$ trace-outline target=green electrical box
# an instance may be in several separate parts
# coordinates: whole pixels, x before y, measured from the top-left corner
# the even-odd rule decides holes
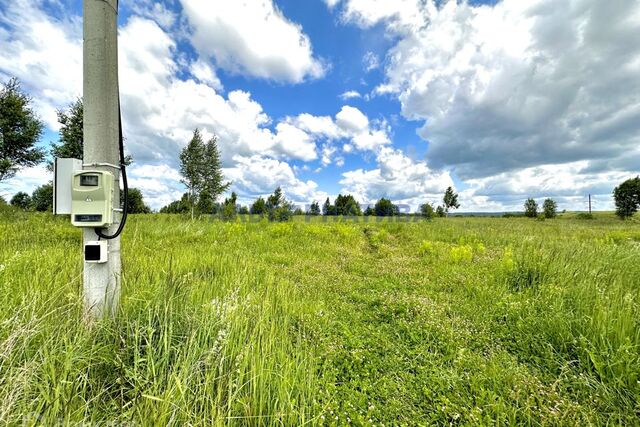
[[[92,170],[83,170],[74,172],[72,179],[72,192],[71,213],[72,225],[79,227],[105,228],[113,224],[113,208],[112,204],[114,187],[114,178],[112,173],[104,171]]]

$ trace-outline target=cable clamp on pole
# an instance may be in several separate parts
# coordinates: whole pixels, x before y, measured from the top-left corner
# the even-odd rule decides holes
[[[104,163],[83,163],[83,168],[86,167],[109,167],[120,170],[121,168],[121,166],[112,164],[110,163],[106,163],[102,162]]]

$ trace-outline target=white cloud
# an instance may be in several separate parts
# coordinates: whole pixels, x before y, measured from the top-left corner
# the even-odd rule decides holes
[[[367,129],[369,125],[369,120],[359,109],[349,106],[343,106],[340,112],[336,116],[336,124],[342,129],[348,132],[361,132]]]
[[[316,183],[310,180],[306,181],[299,180],[289,164],[275,159],[266,158],[259,155],[249,157],[239,156],[234,157],[234,167],[224,169],[225,177],[232,181],[232,190],[237,191],[240,197],[247,200],[272,193],[276,187],[281,186],[286,197],[297,203],[310,203],[310,201],[326,198],[326,193],[319,191]]]
[[[431,170],[424,161],[417,161],[410,158],[400,150],[382,146],[377,155],[378,168],[370,170],[357,169],[343,173],[343,177],[340,183],[343,187],[343,191],[355,195],[362,203],[369,203],[374,202],[381,197],[386,197],[398,202],[417,206],[427,200],[439,197],[449,185],[454,185],[448,173]]]
[[[363,62],[365,71],[367,72],[371,71],[380,67],[380,60],[378,56],[374,53],[370,51],[365,53],[363,57]]]
[[[152,0],[126,0],[124,3],[136,14],[143,17],[148,18],[154,21],[164,29],[169,29],[175,25],[178,19],[178,14],[167,7],[166,3],[173,3],[173,0],[165,0],[165,3],[155,2]]]
[[[362,96],[358,91],[352,90],[350,90],[343,93],[339,96],[342,100],[347,100],[355,98],[361,98]]]
[[[23,192],[31,194],[35,188],[48,182],[53,179],[52,173],[48,171],[44,165],[39,165],[32,167],[26,168],[19,170],[13,178],[0,182],[0,195],[4,198],[6,202],[9,202],[12,196],[19,192]]]
[[[595,0],[565,2],[504,0],[493,6],[475,6],[450,0],[437,8],[433,1],[424,2],[404,1],[385,6],[376,1],[349,0],[342,13],[349,20],[365,27],[381,21],[400,40],[388,55],[387,80],[376,92],[397,94],[405,117],[426,122],[419,133],[429,144],[428,156],[432,165],[452,167],[463,178],[474,178],[542,164],[620,158],[640,143],[640,44],[634,42],[640,30],[640,3],[631,0],[612,4]],[[405,10],[414,10],[415,14],[407,14]]]
[[[6,3],[0,11],[0,80],[5,81],[11,77],[19,77],[25,89],[32,95],[35,109],[49,127],[53,129],[58,129],[56,108],[69,104],[82,94],[82,44],[81,21],[76,17],[67,17],[61,20],[50,17],[39,9],[40,1],[15,0]]]
[[[298,83],[308,78],[317,78],[324,75],[325,68],[320,60],[314,57],[310,40],[299,25],[287,19],[271,0],[253,0],[229,2],[222,0],[180,0],[192,30],[191,42],[203,57],[213,57],[218,66],[232,72],[279,81]]]
[[[204,61],[198,59],[191,64],[191,74],[197,79],[201,82],[206,84],[212,87],[217,91],[223,91],[223,86],[221,82],[216,74],[214,69],[210,65]]]

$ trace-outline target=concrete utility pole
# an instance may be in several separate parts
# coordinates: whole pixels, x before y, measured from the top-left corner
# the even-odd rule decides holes
[[[120,180],[119,131],[119,97],[117,43],[117,0],[83,0],[83,7],[83,86],[84,120],[83,130],[84,142],[84,169],[105,170],[114,174],[113,207],[120,207],[119,184]],[[119,299],[121,276],[120,237],[108,241],[108,261],[104,263],[84,263],[84,291],[85,307],[88,317],[95,318],[115,314]],[[84,228],[84,243],[99,240],[93,228]],[[117,222],[104,231],[112,235],[117,228]]]

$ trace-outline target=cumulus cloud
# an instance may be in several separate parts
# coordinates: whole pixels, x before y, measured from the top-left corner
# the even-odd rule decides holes
[[[371,203],[383,196],[399,202],[409,204],[415,207],[429,199],[438,199],[448,186],[453,185],[453,181],[447,172],[433,170],[429,168],[426,162],[413,160],[400,150],[389,147],[382,147],[378,152],[376,158],[379,167],[369,170],[358,169],[343,173],[340,183],[343,187],[343,191],[355,195],[362,203]]]
[[[202,56],[213,58],[218,66],[232,72],[279,81],[298,83],[308,78],[317,78],[324,75],[325,67],[319,59],[314,57],[311,43],[301,26],[287,19],[271,0],[254,0],[229,2],[222,0],[181,0],[184,12],[192,29],[191,42]]]
[[[224,96],[219,93],[221,86],[213,67],[199,60],[190,63],[182,60],[175,39],[154,20],[133,15],[119,31],[120,86],[127,151],[133,156],[135,163],[130,169],[131,185],[140,188],[154,209],[176,198],[183,190],[176,172],[178,152],[190,139],[195,128],[201,128],[205,137],[218,136],[224,166],[234,168],[234,156],[250,158],[258,153],[286,165],[287,160],[297,159],[307,161],[317,158],[315,142],[306,132],[284,123],[277,124],[272,130],[272,121],[248,92],[236,90]],[[12,31],[0,31],[0,38],[8,48],[0,51],[0,76],[16,75],[28,86],[27,91],[33,95],[41,115],[51,111],[48,127],[56,129],[55,109],[63,107],[81,93],[82,73],[81,20],[72,17],[61,21],[43,12],[37,3],[19,1],[2,8],[2,23]],[[20,175],[24,180],[6,182],[14,192],[25,187],[20,183],[27,183],[31,191],[35,186],[35,180],[46,181],[37,168],[27,170]],[[298,189],[303,187],[292,180]],[[191,74],[194,78],[183,78]]]
[[[506,171],[543,164],[619,158],[640,144],[640,45],[634,41],[640,36],[640,3],[631,0],[613,3],[590,0],[567,2],[505,0],[493,6],[475,6],[450,0],[438,8],[433,1],[424,2],[402,1],[393,12],[376,8],[374,2],[349,0],[342,13],[347,19],[364,26],[383,21],[400,39],[390,51],[386,82],[377,91],[398,94],[405,118],[427,121],[418,133],[429,142],[429,160],[436,167],[451,166],[463,178],[488,176]],[[404,10],[415,10],[417,15],[406,14]]]
[[[307,203],[311,201],[326,198],[326,193],[319,191],[317,184],[312,180],[303,181],[297,178],[292,168],[288,163],[258,155],[249,157],[243,156],[234,156],[234,167],[224,169],[224,176],[233,182],[233,187],[243,199],[252,199],[272,193],[276,187],[281,186],[287,198],[298,203]]]
[[[358,91],[352,90],[350,90],[343,93],[339,96],[342,100],[347,100],[355,98],[361,98],[362,96]]]
[[[60,19],[49,16],[40,9],[41,1],[17,0],[3,3],[0,10],[0,80],[5,81],[12,77],[19,77],[25,89],[32,95],[35,109],[49,127],[53,129],[58,129],[56,108],[69,104],[82,94],[82,27],[79,17],[69,16]]]

